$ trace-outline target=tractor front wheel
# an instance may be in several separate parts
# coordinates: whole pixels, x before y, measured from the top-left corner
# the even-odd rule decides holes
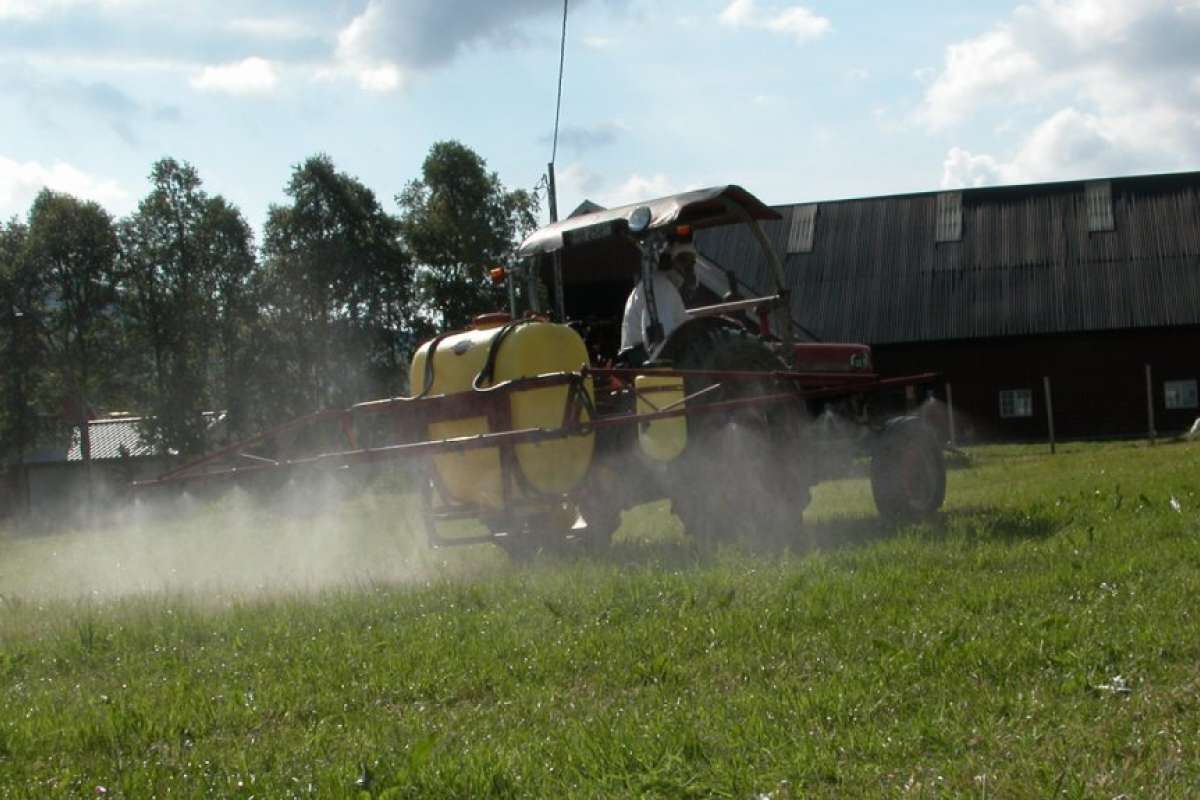
[[[673,465],[672,508],[689,534],[705,545],[740,538],[752,544],[774,548],[796,543],[802,527],[802,514],[809,501],[809,485],[792,449],[796,407],[752,404],[736,410],[688,416],[688,447]],[[762,371],[762,379],[726,381],[719,389],[697,397],[696,405],[765,395],[787,390],[768,374],[786,366],[764,341],[743,329],[716,319],[698,319],[679,328],[661,355],[677,369],[708,372],[735,371]],[[710,374],[686,379],[686,392],[690,397],[717,382]]]

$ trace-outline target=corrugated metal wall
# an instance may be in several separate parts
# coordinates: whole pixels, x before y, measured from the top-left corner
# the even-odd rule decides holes
[[[862,341],[877,344],[1200,324],[1200,173],[1112,180],[1114,231],[1090,233],[1084,182],[962,191],[962,241],[936,243],[938,193],[821,203],[817,213],[812,252],[786,255],[795,318],[825,339]],[[700,233],[699,248],[755,288],[769,289],[768,270],[755,241],[743,230],[732,227]],[[782,208],[784,220],[763,226],[780,255],[786,251],[792,206]]]

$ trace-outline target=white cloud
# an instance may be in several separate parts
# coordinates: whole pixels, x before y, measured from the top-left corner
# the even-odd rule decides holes
[[[796,5],[783,7],[760,8],[755,0],[733,0],[719,15],[720,22],[729,27],[765,30],[790,37],[800,44],[823,36],[831,30],[832,25],[829,19],[818,15],[805,7]]]
[[[603,182],[600,176],[578,162],[572,162],[561,168],[556,170],[556,187],[559,198],[559,213],[565,216],[586,199],[603,204],[599,196],[599,192]]]
[[[227,24],[228,29],[235,33],[252,35],[266,39],[285,40],[299,39],[312,35],[312,30],[306,25],[297,20],[280,17],[276,18],[255,18],[247,17],[232,19]]]
[[[113,180],[100,178],[90,175],[64,162],[56,162],[48,166],[35,161],[19,162],[0,156],[0,218],[7,218],[13,215],[25,215],[39,191],[46,188],[70,194],[80,198],[95,201],[115,213],[122,213],[130,207],[130,193]]]
[[[639,173],[632,174],[618,184],[612,185],[601,176],[576,161],[558,170],[556,176],[560,213],[565,215],[586,199],[606,207],[616,207],[692,189],[698,185],[683,185],[662,172],[645,176]]]
[[[338,33],[336,50],[337,66],[324,72],[323,77],[346,75],[356,78],[364,88],[385,91],[403,87],[411,75],[447,65],[464,49],[481,43],[510,48],[524,46],[529,40],[521,26],[527,20],[541,15],[561,13],[562,4],[556,0],[515,0],[482,3],[465,0],[369,0],[364,10]],[[587,43],[593,47],[607,45],[607,40],[593,38]]]
[[[958,147],[953,147],[948,153],[943,164],[942,188],[947,189],[969,188],[1010,182],[1003,177],[1005,169],[994,157],[985,154],[977,155]]]
[[[611,49],[617,45],[617,40],[609,37],[599,36],[584,36],[581,41],[586,47],[596,50],[606,50]]]
[[[982,153],[968,144],[950,149],[943,166],[943,185],[967,186],[998,182],[1021,182],[1195,168],[1200,159],[1200,115],[1194,94],[1200,63],[1200,3],[1171,0],[1039,0],[1020,6],[1009,19],[982,34],[948,46],[944,66],[928,86],[914,119],[931,130],[999,128],[1016,142],[1005,154]]]
[[[373,42],[379,28],[385,25],[386,5],[372,0],[363,13],[353,19],[349,25],[339,32],[336,54],[341,67],[340,72],[352,76],[364,90],[379,92],[393,92],[404,84],[403,73],[398,65],[387,59],[377,57],[372,54],[375,49]]]
[[[356,70],[356,76],[361,87],[370,91],[381,92],[389,92],[400,88],[403,83],[403,74],[394,64],[382,63],[374,66],[361,67]]]
[[[1069,106],[1057,112],[1034,128],[1023,140],[1011,159],[1003,160],[987,154],[976,154],[959,147],[951,148],[943,165],[942,188],[955,188],[1102,177],[1179,168],[1194,168],[1194,164],[1185,160],[1164,162],[1164,152],[1155,143],[1171,136],[1171,128],[1177,124],[1172,112],[1148,110],[1141,123],[1130,126],[1127,121],[1084,112]]]
[[[259,57],[249,57],[241,61],[219,66],[208,66],[190,80],[190,84],[193,88],[204,91],[215,91],[241,95],[269,92],[277,86],[279,78],[275,68],[271,62]]]
[[[1017,45],[1010,30],[1001,29],[949,47],[946,56],[946,67],[933,81],[926,93],[920,116],[929,127],[938,129],[961,121],[992,92],[1001,91],[1020,93],[1025,82],[1034,77],[1039,68],[1034,56]]]
[[[138,0],[0,0],[0,19],[32,20],[82,7],[95,7],[104,10],[117,9],[133,4]]]
[[[618,186],[603,192],[598,202],[608,207],[626,205],[640,201],[669,195],[681,190],[673,179],[661,172],[648,176],[634,173]]]
[[[928,84],[934,80],[938,73],[937,69],[930,67],[921,67],[913,70],[912,75],[913,79],[922,84]]]

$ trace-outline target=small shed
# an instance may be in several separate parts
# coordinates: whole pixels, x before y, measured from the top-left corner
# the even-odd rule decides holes
[[[163,464],[170,457],[146,441],[143,434],[144,417],[119,414],[88,421],[88,430],[91,447],[91,464],[84,462],[82,441],[77,426],[71,429],[71,442],[64,450],[40,452],[24,463],[24,508],[18,510],[40,518],[66,518],[88,503],[105,503],[122,494],[130,482],[155,475],[164,469]]]
[[[145,440],[142,428],[147,419],[121,413],[88,421],[91,455],[90,465],[84,461],[79,426],[71,429],[71,441],[65,447],[43,450],[5,468],[4,493],[8,513],[44,519],[68,518],[90,501],[105,503],[122,494],[130,481],[152,477],[162,472],[173,456],[160,450]]]

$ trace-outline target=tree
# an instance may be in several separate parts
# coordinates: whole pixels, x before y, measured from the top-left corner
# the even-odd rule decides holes
[[[210,378],[211,394],[225,410],[228,431],[233,437],[248,433],[251,398],[253,343],[258,331],[258,313],[255,282],[258,271],[252,231],[239,210],[218,195],[206,201],[200,233],[201,261],[208,267],[204,272],[205,291],[212,306],[210,313],[215,319],[214,340],[216,372]]]
[[[38,369],[39,346],[36,327],[34,290],[25,255],[28,228],[14,219],[0,225],[0,360],[5,365],[0,382],[0,461],[14,456],[20,462],[36,440],[36,414],[34,406],[39,380],[44,371]]]
[[[47,375],[59,385],[63,398],[64,415],[79,424],[81,432],[86,432],[90,401],[105,396],[118,377],[119,354],[114,347],[118,244],[112,219],[98,204],[44,189],[36,198],[30,212],[24,252],[31,312],[38,315],[49,361]],[[83,460],[90,461],[89,436],[82,436]]]
[[[141,396],[153,419],[147,432],[164,445],[183,453],[201,452],[206,446],[206,423],[203,413],[219,403],[228,411],[231,430],[242,431],[246,421],[248,367],[246,355],[255,310],[248,290],[257,267],[252,234],[240,212],[221,197],[209,197],[194,166],[168,158],[155,162],[150,175],[152,189],[121,227],[125,297],[136,341],[146,355]]]
[[[279,396],[281,412],[299,413],[325,407],[342,406],[378,392],[393,392],[398,388],[399,367],[411,337],[409,258],[400,244],[398,222],[381,208],[373,192],[354,177],[338,172],[328,156],[317,155],[296,166],[285,191],[292,203],[271,206],[264,232],[264,260],[267,271],[269,313],[280,354],[280,375],[288,382]]]
[[[437,328],[445,330],[463,326],[477,313],[504,306],[505,299],[491,286],[486,273],[490,266],[511,265],[519,239],[535,227],[536,198],[525,190],[506,191],[495,172],[487,173],[486,162],[469,148],[455,141],[435,142],[423,163],[421,178],[408,184],[395,199],[401,208],[401,232],[418,266],[419,300]]]

